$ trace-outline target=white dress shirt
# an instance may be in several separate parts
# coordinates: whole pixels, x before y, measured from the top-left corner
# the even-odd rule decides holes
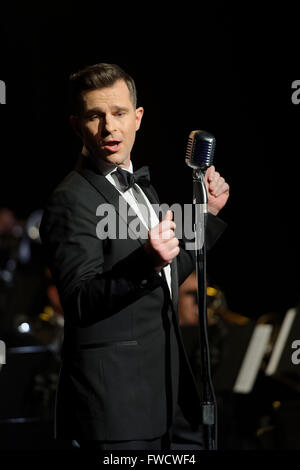
[[[118,177],[116,173],[116,168],[107,168],[105,164],[101,165],[100,161],[100,169],[110,183],[115,186],[115,187],[128,204],[134,211],[147,230],[152,228],[159,223],[159,219],[150,202],[145,194],[142,190],[139,185],[135,184],[135,189],[131,188],[124,192],[121,188]],[[134,190],[139,191],[141,195],[142,195],[149,212],[149,224],[145,219],[134,194]],[[170,292],[172,295],[171,286],[171,273],[170,264],[164,268],[165,277],[169,287]],[[133,168],[131,160],[130,162],[130,166],[127,171],[133,173]]]

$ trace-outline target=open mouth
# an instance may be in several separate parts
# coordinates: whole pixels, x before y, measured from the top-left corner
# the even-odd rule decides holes
[[[108,150],[112,152],[115,152],[119,150],[121,145],[121,141],[112,140],[110,141],[104,142],[104,143],[103,147]]]

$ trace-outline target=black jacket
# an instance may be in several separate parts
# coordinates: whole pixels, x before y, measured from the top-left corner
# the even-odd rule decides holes
[[[183,348],[177,315],[178,286],[193,271],[195,264],[193,253],[181,247],[180,253],[171,265],[172,287],[172,300],[165,278],[156,273],[143,247],[144,239],[115,239],[109,236],[103,241],[96,234],[96,228],[99,221],[96,211],[99,204],[110,203],[118,210],[119,193],[104,176],[87,167],[79,171],[72,171],[54,191],[44,212],[40,228],[40,232],[52,274],[58,288],[65,315],[63,358],[58,387],[56,407],[56,437],[72,439],[123,440],[151,439],[163,435],[172,423],[177,402],[184,415],[196,429],[201,420],[199,395]],[[221,220],[210,215],[208,227],[208,243],[210,246],[223,230],[225,225]],[[143,189],[151,203],[158,203],[154,187]],[[127,221],[117,218],[117,229],[128,229],[130,216]]]

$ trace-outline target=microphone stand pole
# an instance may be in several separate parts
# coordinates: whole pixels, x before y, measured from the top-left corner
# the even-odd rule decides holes
[[[216,401],[211,378],[209,345],[208,341],[207,328],[206,271],[206,244],[205,237],[207,217],[207,192],[204,180],[204,175],[200,169],[193,169],[193,198],[195,221],[195,238],[196,260],[197,287],[198,301],[199,323],[201,364],[202,400],[201,404],[202,420],[204,431],[204,444],[206,450],[217,450],[217,418]]]

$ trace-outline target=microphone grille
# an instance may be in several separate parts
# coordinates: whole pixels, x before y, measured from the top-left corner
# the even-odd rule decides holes
[[[211,166],[213,162],[216,140],[212,134],[202,130],[195,130],[190,133],[188,139],[186,151],[186,158],[185,158],[187,165],[195,169],[199,169],[204,170]]]

